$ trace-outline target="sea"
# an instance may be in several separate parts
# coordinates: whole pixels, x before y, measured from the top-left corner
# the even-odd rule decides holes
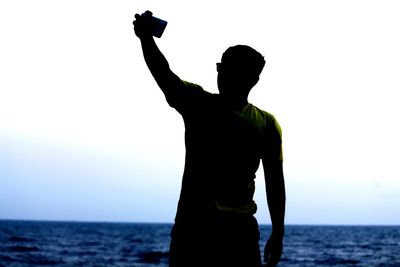
[[[51,266],[117,266],[121,267],[130,266],[168,267],[168,253],[170,237],[171,224],[139,223],[100,223],[78,222],[25,221],[0,220],[0,267]],[[283,267],[310,267],[325,266],[400,267],[400,226],[325,226],[287,225],[286,229],[282,259],[278,266]],[[260,225],[260,248],[262,249],[271,230],[269,225]]]

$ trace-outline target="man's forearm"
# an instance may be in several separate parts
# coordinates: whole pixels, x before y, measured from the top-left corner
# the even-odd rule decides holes
[[[147,36],[145,37],[140,39],[142,47],[143,55],[146,63],[149,69],[155,78],[164,70],[164,72],[169,70],[169,65],[166,59],[159,49],[153,37],[151,36]]]
[[[170,69],[168,61],[159,49],[152,36],[147,36],[140,39],[142,47],[144,59],[151,73],[159,86],[164,92],[170,88],[170,84],[178,78]]]
[[[283,237],[284,233],[284,228],[285,206],[285,191],[284,186],[279,186],[280,188],[275,187],[274,192],[269,192],[268,203],[272,225],[272,235],[279,238]]]
[[[268,206],[269,208],[272,225],[272,233],[273,237],[282,238],[284,234],[284,224],[285,212],[286,198],[284,178],[283,172],[281,167],[277,168],[274,168],[266,173],[267,176],[266,181],[266,186]]]

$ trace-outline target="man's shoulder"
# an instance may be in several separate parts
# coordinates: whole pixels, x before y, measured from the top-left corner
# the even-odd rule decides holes
[[[254,117],[255,116],[260,119],[264,120],[266,123],[275,122],[276,120],[275,116],[271,113],[260,108],[252,104],[249,104],[249,106],[251,109],[251,114],[252,112]]]
[[[179,89],[175,91],[175,93],[167,96],[167,100],[170,106],[174,108],[183,115],[191,114],[196,111],[197,112],[199,108],[207,106],[211,103],[214,103],[216,98],[216,94],[211,93],[204,90],[203,87],[195,83],[189,82],[184,80],[180,80]]]
[[[258,128],[262,130],[263,133],[268,134],[272,132],[282,134],[282,131],[280,125],[277,120],[273,114],[262,109],[254,105],[250,104],[249,103],[250,109],[249,107],[250,111],[247,112],[253,122]]]
[[[184,93],[191,94],[193,94],[193,96],[214,96],[215,94],[209,92],[203,89],[204,88],[200,85],[192,82],[184,81],[186,80],[181,80],[181,85],[183,89]]]
[[[182,86],[184,87],[191,88],[201,89],[203,88],[199,85],[198,84],[183,80],[180,81]]]

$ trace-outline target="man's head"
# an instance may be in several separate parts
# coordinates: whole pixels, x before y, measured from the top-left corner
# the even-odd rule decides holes
[[[264,57],[259,52],[248,46],[242,45],[239,45],[228,48],[222,55],[221,63],[217,63],[218,77],[218,87],[221,94],[237,97],[246,97],[252,88],[258,81],[265,64]]]

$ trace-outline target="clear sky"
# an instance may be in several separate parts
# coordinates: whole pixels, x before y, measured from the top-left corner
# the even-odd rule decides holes
[[[219,1],[93,1],[14,0],[0,3],[0,219],[27,219],[150,222],[172,222],[177,204],[184,161],[184,127],[180,115],[168,106],[143,62],[139,41],[134,35],[132,24],[135,13],[148,9],[169,22],[163,37],[157,41],[173,69],[181,78],[201,85],[210,92],[217,92],[215,64],[228,46],[246,43],[264,54],[267,63],[259,83],[250,95],[250,102],[276,115],[283,129],[287,206],[286,222],[293,224],[400,224],[400,126],[399,122],[400,58],[400,2],[395,0],[279,1],[252,0],[242,1],[223,0]],[[256,199],[259,209],[256,215],[261,223],[269,222],[265,198],[262,168],[258,173]]]

